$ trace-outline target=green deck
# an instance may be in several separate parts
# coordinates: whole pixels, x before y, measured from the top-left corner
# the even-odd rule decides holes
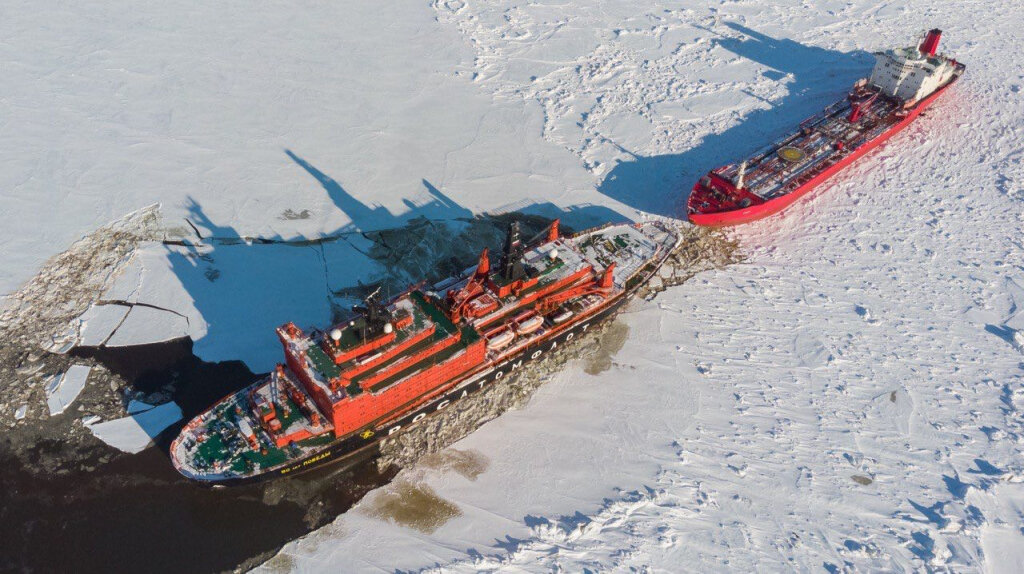
[[[434,334],[437,341],[457,331],[456,325],[445,315],[443,311],[428,301],[421,292],[416,291],[411,294],[411,299],[416,303],[417,307],[421,310],[434,322],[437,327],[437,331],[444,334],[440,336],[436,333]]]
[[[277,418],[281,421],[282,425],[281,432],[287,435],[287,431],[292,424],[298,421],[306,418],[298,406],[288,397],[286,393],[282,393],[280,398],[287,403],[289,413],[287,417],[282,416],[284,415],[281,409],[277,409]]]
[[[371,392],[377,393],[414,372],[444,361],[461,351],[480,338],[480,336],[474,328],[466,326],[461,329],[461,337],[459,342],[448,347],[443,350],[428,357],[423,360],[413,364],[389,377],[373,385],[370,389]]]
[[[211,434],[207,440],[197,446],[196,451],[196,458],[201,458],[208,464],[215,460],[219,460],[224,459],[227,453],[226,446],[221,438],[219,434]]]
[[[341,373],[341,369],[323,350],[318,344],[312,344],[307,350],[307,355],[317,370],[328,379],[336,377]]]
[[[333,358],[318,345],[311,345],[307,350],[307,355],[315,367],[325,378],[330,379],[337,376],[354,362],[355,357],[339,365],[334,362]],[[398,330],[395,337],[394,344],[399,344],[423,328],[426,316],[434,317],[423,307],[427,306],[432,307],[422,299],[422,295],[418,300],[414,297],[420,293],[414,293],[413,299],[421,313],[412,312],[413,322],[411,328]],[[360,330],[365,323],[362,318],[357,318],[353,325],[341,329],[342,337],[339,343],[339,347],[344,350],[350,350],[364,342],[359,335]]]
[[[196,447],[195,459],[208,465],[217,460],[227,460],[229,468],[234,472],[244,474],[255,469],[257,464],[264,469],[281,464],[293,458],[288,450],[275,447],[268,447],[266,454],[252,450],[246,445],[245,449],[237,455],[233,455],[218,432],[211,431],[205,441]],[[282,409],[277,409],[277,415],[282,424],[281,432],[287,434],[289,428],[296,422],[305,418],[301,410],[285,393],[280,398],[288,403],[289,414],[285,417]],[[332,431],[319,436],[296,442],[301,446],[315,446],[329,443],[335,439]],[[234,424],[236,418],[229,408],[222,408],[219,413],[218,419]]]
[[[373,391],[379,390],[409,374],[414,369],[421,368],[429,362],[436,362],[446,359],[459,350],[479,339],[480,335],[472,328],[460,328],[449,319],[442,310],[432,303],[420,291],[414,291],[409,295],[414,305],[412,328],[400,330],[396,336],[395,344],[399,343],[423,329],[427,318],[435,325],[435,331],[431,336],[369,370],[354,377],[346,389],[349,396],[357,396],[363,392],[359,383],[409,355],[431,346],[457,332],[461,332],[461,342],[404,369],[372,387]],[[311,345],[307,350],[307,355],[315,369],[328,380],[341,374],[352,361],[337,366],[331,357],[318,345]],[[355,337],[359,327],[358,322],[355,328],[350,327],[343,330],[343,342],[348,341],[345,337]]]
[[[230,468],[236,472],[244,473],[255,468],[255,464],[259,464],[261,469],[273,468],[290,460],[301,458],[293,455],[285,449],[275,447],[267,448],[266,455],[259,451],[247,450],[234,460]],[[334,432],[330,432],[294,443],[302,447],[326,446],[335,440]]]
[[[341,337],[337,344],[342,351],[348,351],[357,347],[365,342],[362,337],[362,330],[366,325],[365,317],[359,316],[352,320],[352,325],[348,325],[341,329]]]

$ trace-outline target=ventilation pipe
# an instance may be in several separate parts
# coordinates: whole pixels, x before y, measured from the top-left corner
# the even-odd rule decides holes
[[[548,231],[547,241],[550,242],[557,240],[559,235],[559,228],[560,220],[556,218],[551,224]]]

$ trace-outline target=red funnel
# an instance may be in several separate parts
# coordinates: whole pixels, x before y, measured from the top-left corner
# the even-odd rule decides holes
[[[933,29],[928,32],[927,36],[919,48],[919,51],[930,56],[934,56],[937,50],[942,32],[938,29]]]

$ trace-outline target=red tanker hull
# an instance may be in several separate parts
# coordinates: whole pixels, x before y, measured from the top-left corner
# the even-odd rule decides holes
[[[690,212],[688,216],[691,223],[701,226],[714,227],[723,227],[741,224],[757,220],[781,212],[834,175],[903,129],[917,118],[940,95],[959,78],[954,76],[954,79],[937,90],[908,111],[907,116],[873,139],[863,145],[838,162],[828,168],[791,192],[757,205],[739,209],[709,213]],[[694,186],[693,191],[697,190],[700,184]]]

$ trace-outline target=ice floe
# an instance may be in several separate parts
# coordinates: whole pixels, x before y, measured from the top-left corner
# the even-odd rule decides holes
[[[46,388],[47,403],[50,415],[55,415],[64,412],[73,402],[85,387],[86,381],[92,367],[84,365],[73,365],[64,373],[55,376],[47,383]]]
[[[135,304],[131,309],[127,316],[117,329],[112,333],[106,342],[106,346],[113,347],[154,343],[187,336],[189,324],[186,318],[173,312]]]
[[[77,345],[84,346],[98,346],[104,344],[115,330],[121,325],[131,308],[123,305],[94,305],[88,311],[79,318],[80,327]]]
[[[135,453],[140,452],[152,444],[152,440],[168,427],[181,419],[183,413],[178,405],[172,402],[154,406],[134,401],[130,407],[132,415],[111,421],[86,423],[87,428],[99,439],[111,446],[128,453]]]

